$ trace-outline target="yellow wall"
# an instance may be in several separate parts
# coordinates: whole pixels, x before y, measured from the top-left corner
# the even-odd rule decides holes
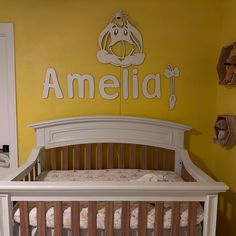
[[[218,217],[218,222],[220,222],[218,229],[218,235],[236,235],[235,218],[236,220],[236,177],[235,173],[236,161],[236,148],[227,149],[216,145],[214,152],[214,174],[216,178],[220,180],[225,182],[230,188],[230,190],[220,196],[219,212]],[[218,49],[219,53],[222,46],[228,45],[236,40],[236,35],[235,30],[236,24],[235,19],[236,21],[235,13],[234,9],[236,9],[236,2],[231,0],[225,2],[224,7],[222,10],[223,16],[220,40],[220,46]],[[216,114],[227,114],[236,115],[236,110],[235,101],[236,99],[235,86],[217,86],[217,96],[216,103],[217,105]]]
[[[186,145],[194,162],[210,174],[230,185],[233,189],[222,196],[232,214],[225,217],[225,211],[221,210],[221,220],[229,218],[227,222],[229,227],[233,228],[232,218],[235,214],[236,199],[234,195],[236,181],[233,173],[235,148],[229,151],[211,143],[214,132],[213,127],[217,113],[235,113],[234,100],[234,88],[221,87],[217,85],[216,65],[221,47],[235,40],[233,30],[235,25],[233,21],[236,4],[232,1],[208,0],[191,1],[187,0],[173,1],[139,0],[133,1],[83,0],[54,0],[46,1],[24,0],[20,1],[14,0],[5,1],[0,0],[0,22],[13,22],[15,29],[15,47],[16,69],[18,137],[19,145],[19,164],[24,163],[35,143],[35,136],[34,131],[27,127],[29,123],[72,116],[89,115],[127,115],[151,117],[192,125],[193,130],[187,134]],[[141,31],[144,43],[145,60],[143,64],[137,67],[139,71],[139,79],[141,84],[144,75],[151,73],[161,73],[161,99],[147,99],[140,93],[139,99],[124,100],[119,98],[110,101],[102,99],[98,92],[97,83],[104,74],[112,74],[119,78],[122,70],[116,67],[99,63],[95,56],[98,50],[98,35],[110,20],[113,13],[121,9],[128,13],[132,23]],[[96,89],[95,99],[68,99],[66,91],[66,77],[68,73],[90,73],[95,77]],[[45,74],[48,67],[54,67],[57,73],[61,87],[64,93],[64,99],[56,99],[52,92],[47,100],[41,98]],[[173,112],[168,110],[168,101],[170,82],[162,74],[169,62],[180,68],[182,74],[176,81],[177,104]],[[219,230],[223,227],[219,221]]]
[[[190,3],[188,1],[160,3],[156,1],[99,1],[99,5],[96,1],[60,1],[11,1],[4,3],[0,11],[1,21],[15,22],[15,34],[16,76],[20,164],[25,161],[35,141],[34,132],[27,127],[29,123],[55,118],[60,118],[70,116],[102,114],[131,115],[154,117],[188,124],[193,126],[195,133],[188,142],[192,152],[208,166],[207,156],[201,147],[207,147],[211,142],[210,138],[212,134],[211,123],[214,118],[216,89],[214,58],[218,56],[215,48],[217,44],[219,18],[217,12],[219,7],[214,1]],[[41,98],[46,69],[51,66],[55,68],[63,91],[66,92],[66,74],[71,73],[91,73],[98,81],[103,74],[111,74],[120,77],[120,69],[113,66],[99,63],[95,57],[98,50],[98,35],[111,18],[112,13],[121,9],[125,10],[129,15],[132,21],[142,33],[144,43],[145,61],[139,68],[140,82],[147,73],[161,73],[162,99],[148,100],[141,95],[137,100],[130,99],[126,101],[118,99],[110,101],[102,99],[97,92],[94,100],[74,98],[68,99],[65,92],[65,99],[56,99],[52,92],[47,100]],[[175,110],[171,112],[168,109],[169,81],[163,77],[163,71],[169,62],[180,67],[181,75],[176,82],[177,104]]]

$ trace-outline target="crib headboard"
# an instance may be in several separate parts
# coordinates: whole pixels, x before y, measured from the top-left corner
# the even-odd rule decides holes
[[[122,116],[85,116],[83,117],[78,117],[61,119],[38,123],[30,125],[30,127],[36,129],[36,134],[37,146],[44,146],[46,149],[56,147],[79,144],[94,143],[126,143],[155,146],[173,150],[177,150],[184,147],[184,132],[191,129],[190,126],[170,122],[147,118]]]
[[[51,164],[47,167],[44,164],[44,169],[61,169],[65,170],[70,169],[93,169],[116,168],[130,168],[153,169],[174,170],[180,174],[182,170],[182,163],[180,159],[178,150],[183,149],[184,145],[184,132],[192,128],[187,126],[170,122],[152,119],[138,117],[118,116],[93,116],[88,117],[83,117],[54,120],[31,125],[29,126],[36,129],[37,141],[37,146],[49,149],[48,158]]]

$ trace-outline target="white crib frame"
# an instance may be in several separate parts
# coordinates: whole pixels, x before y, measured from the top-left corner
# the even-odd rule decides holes
[[[80,117],[55,120],[29,125],[36,130],[37,146],[33,149],[27,162],[14,173],[6,177],[5,180],[0,182],[1,215],[3,215],[2,224],[2,231],[3,236],[13,236],[12,230],[13,226],[12,215],[13,201],[86,201],[193,201],[199,201],[204,202],[204,213],[203,236],[214,236],[216,231],[216,225],[218,193],[226,191],[228,188],[224,183],[215,181],[191,162],[188,152],[184,147],[184,132],[191,129],[191,127],[175,123],[153,119],[137,117],[115,116],[92,116],[88,117]],[[64,185],[60,182],[22,182],[17,181],[27,174],[34,164],[38,161],[38,167],[43,169],[43,163],[40,163],[42,159],[44,149],[69,145],[89,143],[130,143],[160,147],[175,150],[175,171],[180,174],[183,163],[187,170],[197,182],[159,183],[137,183],[109,182],[84,183],[68,182]]]

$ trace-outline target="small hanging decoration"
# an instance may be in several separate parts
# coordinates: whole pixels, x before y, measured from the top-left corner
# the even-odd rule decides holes
[[[215,130],[215,136],[213,139],[214,143],[219,144],[228,148],[230,148],[236,144],[236,116],[232,115],[218,115],[215,124],[214,128]]]
[[[179,77],[180,72],[178,67],[173,68],[173,67],[170,63],[167,68],[166,70],[165,68],[164,74],[167,79],[170,79],[171,83],[170,84],[171,89],[170,87],[169,107],[169,110],[173,110],[173,109],[175,106],[176,101],[175,88],[175,83],[174,79],[177,77]]]
[[[219,84],[222,85],[235,85],[236,83],[236,42],[233,42],[233,43],[222,48],[217,66],[217,70],[219,79]]]

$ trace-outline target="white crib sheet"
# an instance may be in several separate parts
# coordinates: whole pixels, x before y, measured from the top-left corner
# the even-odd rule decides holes
[[[86,170],[64,171],[52,171],[44,172],[38,177],[37,181],[133,181],[156,182],[176,182],[183,181],[183,179],[175,173],[171,171],[148,170],[128,169],[107,169],[103,170]],[[98,202],[97,207],[97,229],[104,229],[105,225],[105,207],[104,202]],[[130,229],[137,229],[138,223],[138,202],[131,202],[130,211]],[[80,229],[88,229],[88,210],[87,203],[81,201],[80,218]],[[71,208],[68,202],[63,204],[63,228],[71,228]],[[147,202],[147,229],[154,229],[155,213],[155,208],[153,204]],[[171,203],[165,201],[164,208],[164,229],[171,229],[171,216],[172,214]],[[114,229],[121,229],[121,202],[115,202],[114,209]],[[180,226],[183,227],[187,226],[188,222],[188,203],[182,202],[180,211],[181,215],[180,222]],[[47,227],[52,228],[54,227],[54,208],[52,207],[52,203],[47,203],[46,222]],[[35,206],[30,206],[29,221],[30,225],[36,227],[37,225],[37,210]],[[202,206],[199,204],[197,211],[197,224],[201,223],[204,216]],[[20,223],[20,212],[18,208],[14,215],[15,222]]]
[[[131,169],[104,169],[102,170],[61,170],[63,171],[54,170],[48,171],[41,173],[37,179],[37,181],[83,181],[133,181],[156,182],[181,182],[184,180],[178,175],[172,171],[151,170]]]

